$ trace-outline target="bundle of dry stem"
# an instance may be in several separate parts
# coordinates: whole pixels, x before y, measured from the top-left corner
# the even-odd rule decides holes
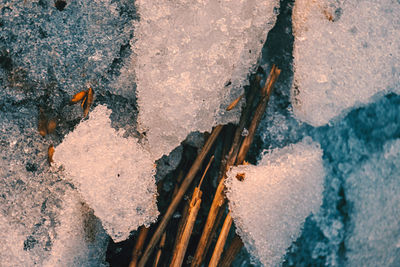
[[[170,204],[165,214],[162,218],[160,222],[144,252],[138,264],[139,267],[144,267],[146,263],[165,230],[170,219],[178,206],[184,195],[187,190],[195,177],[209,151],[217,138],[222,129],[221,125],[215,127],[203,147],[182,183],[177,193]]]
[[[255,134],[257,128],[260,122],[265,111],[274,85],[280,74],[281,70],[274,65],[273,65],[271,69],[270,74],[261,92],[261,98],[257,106],[256,110],[252,119],[248,130],[249,132],[242,142],[237,156],[235,165],[239,165],[243,163],[253,141]],[[225,219],[223,227],[217,241],[212,257],[210,261],[209,266],[217,266],[227,239],[228,234],[232,224],[232,219],[229,212]]]
[[[257,128],[264,113],[272,91],[273,86],[280,74],[280,71],[274,64],[263,89],[259,86],[261,78],[257,74],[246,96],[246,103],[243,109],[239,123],[232,137],[232,128],[225,127],[228,138],[224,138],[224,143],[217,188],[199,241],[194,255],[191,261],[191,266],[196,267],[202,265],[225,212],[226,200],[224,196],[226,172],[233,166],[243,163],[254,137]],[[202,165],[204,160],[221,132],[223,126],[217,126],[211,133],[179,187],[177,183],[170,203],[165,213],[159,222],[142,254],[148,230],[145,228],[141,228],[132,256],[130,267],[139,266],[144,267],[155,248],[159,244],[157,253],[152,256],[155,260],[153,266],[157,266],[161,257],[162,249],[166,243],[167,235],[165,230],[171,218]],[[176,236],[172,255],[166,255],[162,258],[171,258],[170,266],[182,266],[185,255],[200,208],[202,197],[201,185],[214,156],[212,156],[198,185],[194,190],[191,201],[184,207],[182,216]],[[243,245],[241,239],[236,234],[221,261],[221,257],[232,223],[232,219],[229,212],[225,219],[208,266],[230,266],[236,255]],[[235,108],[244,95],[241,95],[227,107],[228,111]],[[244,137],[241,133],[248,127],[248,134]],[[260,99],[256,105],[253,103],[259,93]],[[183,176],[182,169],[177,177],[180,181]]]

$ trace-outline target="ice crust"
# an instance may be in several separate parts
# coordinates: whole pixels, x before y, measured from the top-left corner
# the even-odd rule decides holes
[[[370,266],[400,266],[400,227],[399,223],[400,213],[400,139],[385,143],[382,152],[376,153],[367,161],[351,174],[346,181],[346,193],[348,197],[348,201],[351,202],[352,212],[351,221],[353,230],[346,241],[347,252],[347,266],[365,266],[366,264]]]
[[[333,118],[345,112],[351,108],[370,102],[374,95],[392,92],[400,93],[400,44],[398,36],[400,36],[400,6],[398,1],[388,0],[376,1],[372,0],[362,1],[324,0],[320,1],[306,0],[297,0],[293,10],[293,29],[295,38],[293,54],[294,58],[294,82],[292,90],[292,103],[296,117],[315,126],[319,126],[327,123]]]
[[[322,203],[323,182],[325,173],[322,163],[322,151],[317,143],[304,140],[304,141],[284,148],[271,151],[265,154],[257,166],[251,165],[244,165],[236,167],[229,171],[226,183],[230,210],[239,234],[244,242],[247,249],[252,255],[254,261],[258,261],[265,266],[277,266],[281,264],[286,251],[292,243],[300,235],[302,226],[306,218],[312,213],[316,213]],[[244,181],[239,181],[235,176],[240,173],[245,173]]]
[[[129,237],[130,232],[137,229],[140,225],[149,224],[155,221],[158,215],[156,203],[156,189],[154,175],[154,163],[151,159],[148,151],[143,148],[135,138],[123,138],[121,133],[114,130],[111,126],[110,116],[111,112],[106,106],[99,105],[89,114],[90,118],[80,123],[75,130],[66,136],[61,144],[55,148],[54,161],[63,165],[67,173],[66,178],[71,180],[77,187],[82,196],[90,207],[94,210],[95,215],[100,219],[105,229],[115,242],[123,241]]]
[[[97,85],[102,89],[107,86],[107,81],[113,79],[111,68],[117,65],[114,59],[119,59],[121,47],[129,43],[133,31],[132,22],[132,12],[128,6],[134,9],[133,3],[129,0],[114,1],[110,0],[85,0],[67,1],[64,10],[60,11],[54,5],[55,1],[43,0],[22,1],[16,0],[7,1],[1,0],[0,5],[1,9],[0,56],[4,56],[10,64],[0,69],[0,77],[7,81],[7,85],[4,90],[0,90],[0,97],[9,97],[21,100],[27,97],[43,96],[51,90],[50,98],[56,101],[62,99],[64,93],[71,95],[88,84]]]
[[[108,238],[100,223],[94,224],[91,241],[86,239],[82,222],[87,215],[86,211],[77,208],[70,203],[80,203],[81,201],[76,191],[66,182],[61,177],[58,171],[50,171],[47,161],[47,149],[49,140],[45,140],[37,133],[36,126],[37,121],[35,112],[36,104],[32,105],[28,102],[22,106],[10,106],[0,113],[0,232],[2,243],[0,247],[0,258],[1,266],[9,267],[20,266],[45,266],[46,262],[50,262],[57,258],[57,265],[51,266],[104,266]]]
[[[280,1],[256,1],[252,0],[232,1],[166,1],[146,1],[140,0],[136,2],[140,19],[135,31],[134,53],[131,70],[135,72],[139,110],[138,124],[141,130],[146,132],[152,155],[156,159],[166,155],[183,141],[191,131],[209,131],[217,124],[238,121],[240,107],[230,112],[225,111],[226,107],[243,92],[243,87],[247,82],[247,76],[254,68],[269,30],[273,27],[276,17],[275,9]]]

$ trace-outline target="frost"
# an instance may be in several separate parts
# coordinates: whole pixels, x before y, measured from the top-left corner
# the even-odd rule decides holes
[[[400,81],[400,52],[398,38],[400,34],[400,6],[398,2],[391,0],[375,1],[371,0],[365,1],[327,1],[300,0],[295,3],[293,11],[293,23],[295,40],[293,53],[294,57],[294,84],[292,90],[292,102],[295,114],[298,118],[315,126],[320,126],[352,107],[368,103],[374,95],[386,93],[390,91],[400,93],[399,79]]]
[[[138,0],[137,4],[140,21],[135,30],[134,55],[132,59],[132,68],[136,76],[139,116],[138,120],[140,129],[146,133],[153,158],[157,159],[167,154],[182,142],[191,131],[210,131],[212,127],[218,124],[238,121],[240,107],[229,112],[225,111],[226,107],[243,92],[242,86],[246,84],[248,73],[254,68],[269,30],[273,27],[276,17],[274,9],[278,4],[278,0],[268,1],[245,0],[241,1],[144,1]]]
[[[54,161],[63,165],[67,173],[66,178],[71,180],[76,186],[88,205],[93,209],[95,214],[101,221],[108,234],[117,242],[127,239],[131,231],[144,224],[148,225],[156,220],[158,213],[156,203],[156,189],[154,175],[154,165],[149,153],[133,138],[124,138],[111,127],[109,118],[111,111],[100,105],[95,108],[89,115],[89,119],[80,123],[72,133],[68,134],[60,145],[55,148]]]
[[[253,260],[259,261],[266,266],[275,266],[281,263],[286,250],[301,233],[301,228],[306,218],[312,213],[316,213],[322,203],[323,182],[325,173],[322,164],[322,152],[318,144],[305,140],[304,141],[281,149],[276,149],[264,155],[258,166],[246,165],[235,167],[228,173],[228,178],[226,182],[230,210],[239,234],[244,242],[247,249],[254,256]],[[243,180],[237,179],[237,175],[245,176]]]
[[[348,198],[352,205],[352,213],[350,220],[354,228],[346,241],[348,266],[365,266],[366,262],[370,266],[400,266],[400,246],[399,248],[400,232],[399,220],[400,216],[400,168],[400,139],[397,140],[386,143],[382,152],[374,154],[371,158],[351,174],[346,181],[346,191]]]

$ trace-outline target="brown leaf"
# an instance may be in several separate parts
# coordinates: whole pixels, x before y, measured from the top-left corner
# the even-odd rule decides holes
[[[47,133],[49,134],[53,132],[54,132],[55,128],[56,128],[57,124],[56,120],[54,118],[50,120],[49,120],[47,124]]]
[[[39,111],[38,129],[40,135],[44,137],[47,133],[47,118],[44,113],[44,111],[41,107]]]
[[[85,118],[88,114],[91,106],[94,100],[94,90],[90,87],[87,91],[87,97],[84,103],[83,102],[84,116]]]
[[[53,163],[53,158],[54,152],[55,150],[53,145],[51,144],[48,149],[48,162],[51,166],[51,163]]]
[[[74,104],[80,101],[86,97],[87,93],[86,91],[83,91],[76,93],[73,97],[70,102],[73,104]]]

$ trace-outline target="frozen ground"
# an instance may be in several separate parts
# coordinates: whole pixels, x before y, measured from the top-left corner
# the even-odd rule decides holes
[[[137,121],[136,97],[125,93],[127,85],[134,91],[134,86],[121,70],[130,60],[133,31],[132,25],[137,16],[132,1],[68,1],[63,10],[56,9],[52,0],[14,1],[0,0],[0,198],[0,226],[3,242],[0,246],[0,260],[7,266],[26,266],[51,264],[60,259],[51,255],[75,255],[79,266],[98,266],[104,262],[106,241],[105,232],[93,216],[93,212],[81,204],[76,194],[76,188],[61,178],[59,173],[48,172],[47,149],[50,144],[57,146],[65,135],[72,131],[83,116],[79,105],[71,106],[66,104],[74,93],[92,85],[96,93],[95,105],[105,104],[112,110],[111,125],[117,129],[124,128],[127,136],[139,136],[132,121]],[[262,65],[267,70],[271,63],[277,63],[283,71],[251,150],[250,161],[254,164],[264,149],[281,148],[299,141],[308,136],[321,145],[323,162],[326,174],[324,185],[323,202],[319,213],[307,218],[299,238],[292,244],[284,258],[283,266],[356,266],[363,260],[372,264],[399,266],[399,227],[395,217],[398,212],[399,162],[400,114],[400,95],[384,93],[370,98],[356,108],[346,108],[346,112],[326,125],[315,127],[297,120],[292,111],[290,91],[293,83],[293,40],[291,21],[293,1],[281,1],[277,23],[270,33],[263,49]],[[43,108],[49,118],[56,118],[59,125],[53,134],[43,137],[37,134],[37,120],[39,116],[39,106]],[[121,247],[110,247],[108,261],[117,266],[125,250]],[[399,86],[398,69],[394,69],[394,73],[384,77],[389,91]],[[248,254],[243,250],[236,262],[237,266],[250,266]],[[163,165],[176,166],[180,153],[178,149],[170,165],[166,157]],[[399,15],[385,10],[387,18],[375,22],[387,22],[390,17],[399,19]],[[76,234],[76,238],[66,239],[64,233],[68,228]],[[399,1],[383,1],[395,7],[392,12],[398,9]],[[63,223],[72,213],[75,224]],[[368,73],[361,72],[356,75],[362,82]],[[73,246],[59,246],[69,240]],[[372,70],[379,69],[380,65],[371,66]],[[332,1],[333,5],[343,4],[339,1]],[[393,43],[398,46],[398,40],[394,38]],[[75,260],[66,256],[61,259]],[[363,88],[355,88],[362,93]]]

